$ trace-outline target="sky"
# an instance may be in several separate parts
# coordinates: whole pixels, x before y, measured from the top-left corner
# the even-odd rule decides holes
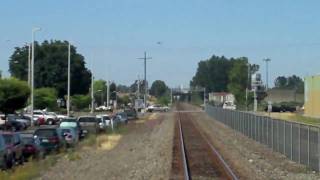
[[[1,0],[0,5],[0,68],[4,76],[9,76],[8,67],[8,60],[15,47],[31,41],[31,28],[40,26],[42,30],[36,33],[36,40],[40,41],[53,39],[58,40],[70,40],[77,48],[78,52],[84,55],[86,59],[87,67],[92,70],[96,79],[109,79],[121,84],[130,85],[139,77],[143,78],[143,61],[137,58],[143,57],[144,50],[151,59],[147,63],[147,79],[151,82],[158,79],[163,80],[171,87],[188,86],[196,71],[198,62],[209,58],[213,55],[232,57],[248,57],[251,63],[260,64],[260,71],[264,79],[266,65],[262,60],[268,57],[272,60],[269,65],[270,73],[270,86],[277,76],[295,74],[303,77],[320,73],[320,20],[320,1],[316,0],[270,0],[266,1],[258,0],[147,0],[57,0],[53,1],[33,0],[24,1],[18,0]]]

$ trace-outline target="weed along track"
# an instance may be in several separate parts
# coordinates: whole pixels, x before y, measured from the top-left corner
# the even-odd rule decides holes
[[[190,113],[183,113],[178,111],[175,115],[176,119],[175,128],[175,132],[173,150],[173,157],[171,175],[171,179],[197,179],[201,178],[207,179],[211,179],[215,178],[220,179],[238,179],[220,155],[211,144],[204,135],[194,124],[192,117]]]

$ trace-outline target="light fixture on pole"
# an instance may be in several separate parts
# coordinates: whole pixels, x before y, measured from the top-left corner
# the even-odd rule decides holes
[[[34,124],[33,122],[33,118],[34,102],[34,57],[35,59],[34,50],[34,46],[35,32],[39,31],[42,29],[40,28],[33,28],[32,31],[32,48],[31,65],[31,126],[35,125]]]

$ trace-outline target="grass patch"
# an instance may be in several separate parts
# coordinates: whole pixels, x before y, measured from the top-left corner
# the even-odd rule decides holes
[[[56,155],[50,155],[52,156],[47,156],[47,158],[43,160],[39,161],[31,160],[23,165],[24,166],[17,166],[10,170],[6,171],[1,171],[0,174],[0,179],[7,180],[28,180],[33,179],[39,176],[42,171],[46,170],[52,166],[55,165],[58,159],[58,156]]]
[[[66,154],[65,158],[66,157],[69,161],[76,161],[81,159],[81,158],[80,154],[76,151],[72,149],[70,149]]]
[[[315,118],[304,116],[299,114],[291,113],[272,113],[271,112],[270,117],[277,119],[280,119],[290,121],[301,123],[307,124],[309,125],[320,126],[320,120],[319,118]],[[262,113],[265,115],[270,116],[266,113]]]
[[[80,146],[85,147],[91,147],[96,145],[97,143],[97,135],[89,134],[89,136],[85,137],[83,141],[81,143],[80,141]]]

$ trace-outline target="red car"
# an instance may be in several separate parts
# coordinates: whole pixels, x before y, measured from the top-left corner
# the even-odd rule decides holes
[[[20,136],[23,143],[24,144],[23,151],[24,158],[27,159],[30,157],[37,159],[44,158],[44,153],[45,155],[44,149],[40,144],[40,140],[39,138],[34,136],[34,134],[30,133],[21,133]]]
[[[21,140],[20,135],[19,133],[13,132],[9,132],[3,131],[5,132],[1,132],[2,136],[4,137],[5,143],[7,147],[12,153],[14,162],[16,163],[17,161],[19,164],[23,164],[24,163],[23,148],[24,146]]]

